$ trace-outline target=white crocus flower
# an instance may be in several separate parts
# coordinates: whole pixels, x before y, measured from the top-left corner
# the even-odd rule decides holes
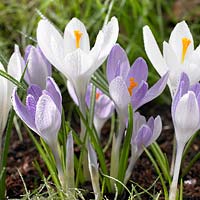
[[[97,36],[94,46],[90,50],[90,45],[89,38],[88,34],[84,25],[81,21],[74,17],[66,26],[63,38],[59,32],[48,20],[44,19],[39,22],[37,30],[37,39],[39,46],[46,57],[59,71],[63,73],[72,84],[75,90],[79,103],[81,110],[84,115],[85,99],[86,89],[89,81],[92,75],[105,60],[109,53],[112,47],[115,43],[117,39],[119,30],[117,18],[113,17],[108,23],[108,24],[104,26],[102,30],[100,30]]]
[[[163,42],[163,56],[161,53],[154,37],[149,27],[145,26],[143,29],[144,44],[147,55],[157,72],[162,76],[169,70],[170,72],[168,84],[170,89],[171,94],[173,97],[176,90],[181,73],[184,72],[188,75],[191,81],[191,84],[197,83],[200,79],[200,46],[194,50],[194,45],[193,38],[186,22],[182,21],[182,22],[178,23],[173,30],[170,35],[169,42]]]
[[[0,77],[0,113],[1,111],[0,120],[0,158],[1,156],[1,149],[3,132],[5,128],[7,122],[8,114],[10,110],[11,106],[11,98],[13,89],[15,86],[14,84],[7,79],[1,76]],[[24,69],[25,65],[23,58],[22,58],[20,53],[19,48],[16,44],[15,46],[15,50],[10,59],[8,63],[7,69],[7,73],[19,81],[21,77],[22,73],[22,69]],[[4,71],[5,73],[5,69],[3,66],[1,62],[0,65],[0,70]]]

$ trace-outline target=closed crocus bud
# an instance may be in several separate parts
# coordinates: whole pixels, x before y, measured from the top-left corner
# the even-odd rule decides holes
[[[33,45],[29,45],[26,47],[24,59],[27,65],[26,73],[25,74],[24,78],[25,80],[28,84],[29,85],[33,84],[38,85],[43,89],[45,89],[46,85],[46,79],[47,77],[52,75],[52,69],[51,65],[48,61],[43,54],[41,50],[37,45],[37,47],[31,46]]]
[[[3,132],[5,128],[7,122],[8,114],[10,110],[11,106],[11,97],[14,86],[15,88],[14,84],[7,79],[1,76],[0,77],[0,113],[1,111],[0,120],[0,159],[1,157],[1,149]],[[11,56],[8,63],[7,69],[7,73],[19,81],[21,77],[22,73],[22,70],[25,65],[20,53],[19,48],[16,44],[15,46],[15,50],[13,54]],[[0,63],[0,70],[4,71],[5,73],[5,69],[4,66]]]
[[[95,196],[95,200],[99,200],[100,198],[100,194],[99,177],[99,172],[98,168],[97,157],[95,152],[91,144],[89,142],[88,147],[88,158],[89,168],[92,184],[93,189]]]
[[[176,198],[176,194],[179,174],[181,163],[182,156],[184,149],[185,145],[190,138],[200,127],[200,84],[198,83],[192,86],[190,86],[190,81],[187,74],[186,73],[182,73],[180,79],[178,87],[172,103],[172,109],[171,109],[174,126],[175,130],[177,147],[176,155],[176,159],[174,169],[173,179],[171,184],[170,191],[169,199],[171,200],[175,200]]]
[[[42,90],[38,85],[32,85],[28,88],[26,100],[26,106],[22,103],[17,94],[16,88],[13,92],[12,101],[14,109],[17,114],[26,125],[44,139],[51,149],[55,159],[61,183],[63,182],[63,172],[58,151],[57,144],[57,140],[58,132],[60,128],[61,124],[61,117],[62,99],[60,91],[58,87],[52,78],[48,76],[46,83],[46,89]]]
[[[160,134],[162,129],[162,122],[160,116],[157,116],[155,119],[152,117],[151,116],[147,122],[144,116],[140,115],[139,111],[138,113],[137,111],[134,115],[133,131],[131,143],[131,157],[128,168],[127,169],[124,181],[125,185],[127,183],[131,175],[134,165],[136,161],[142,153],[144,149],[144,147],[147,147],[157,140]]]

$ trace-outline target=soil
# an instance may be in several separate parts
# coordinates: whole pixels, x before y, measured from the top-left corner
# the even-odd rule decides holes
[[[6,186],[7,190],[7,195],[8,199],[12,198],[19,199],[25,192],[22,180],[20,177],[20,172],[28,189],[28,190],[32,191],[36,188],[42,183],[41,178],[38,172],[34,166],[34,162],[37,161],[41,167],[42,171],[47,178],[48,172],[46,167],[44,163],[40,157],[33,143],[24,131],[23,137],[23,141],[20,141],[16,133],[13,130],[8,157],[7,170]],[[170,107],[165,105],[156,105],[149,103],[140,111],[144,114],[148,113],[148,116],[152,115],[155,113],[161,115],[163,124],[163,130],[161,135],[158,140],[159,145],[163,151],[167,156],[170,164],[171,161],[172,147],[173,136],[174,134],[173,127],[171,121],[170,111]],[[142,187],[146,189],[152,185],[156,181],[153,187],[149,192],[152,194],[161,190],[162,190],[161,184],[158,180],[158,176],[151,162],[148,158],[144,152],[138,160],[133,171],[132,175],[131,180],[128,184],[128,187],[131,188],[131,181],[138,184]],[[187,175],[183,178],[184,190],[184,199],[196,200],[200,199],[200,163],[198,160],[193,166]],[[186,167],[191,159],[199,152],[200,144],[200,136],[197,136],[190,149],[185,159],[182,164],[182,170]],[[102,138],[106,140],[110,126],[108,122],[105,126],[102,132]],[[149,195],[145,194],[141,196],[142,200],[149,199]],[[125,193],[117,199],[127,199],[127,194]],[[107,194],[107,199],[114,199],[114,195]],[[93,198],[89,193],[86,199]],[[162,193],[159,199],[164,199]],[[137,187],[135,188],[139,191],[142,191]],[[87,186],[83,187],[87,189]]]

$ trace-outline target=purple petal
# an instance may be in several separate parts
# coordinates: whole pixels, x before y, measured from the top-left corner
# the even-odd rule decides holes
[[[62,110],[62,97],[59,89],[53,78],[49,77],[48,76],[46,83],[46,91],[48,91],[51,95],[51,97],[57,107],[61,114]]]
[[[147,124],[152,131],[153,133],[154,127],[154,118],[152,116],[148,119]]]
[[[45,56],[39,46],[36,47],[36,48],[38,52],[39,52],[42,57],[44,62],[45,62],[46,66],[47,66],[48,76],[52,76],[52,67],[50,63]]]
[[[188,77],[186,73],[182,72],[177,90],[172,102],[171,112],[172,114],[172,119],[174,119],[174,115],[175,113],[176,107],[181,97],[188,92],[190,85],[189,77]]]
[[[35,99],[32,95],[29,94],[26,98],[26,107],[30,117],[31,117],[33,121],[35,120],[35,116],[36,106],[37,103]]]
[[[139,130],[142,126],[143,125],[147,124],[146,123],[146,120],[144,116],[142,116],[139,112],[135,112],[133,118],[134,123],[133,124],[133,131],[132,136],[131,143],[134,144],[135,138],[136,137]]]
[[[143,98],[138,106],[138,108],[145,104],[146,103],[154,99],[160,95],[163,91],[164,90],[168,80],[169,75],[168,71],[164,76],[155,83],[147,92],[144,98]]]
[[[46,63],[46,58],[44,61],[44,56],[42,55],[40,50],[38,48],[32,47],[31,47],[27,60],[27,69],[25,74],[25,78],[26,82],[30,85],[30,84],[34,84],[38,85],[43,89],[45,89],[46,85],[46,77],[50,75],[49,72],[49,63]]]
[[[27,91],[27,94],[29,94],[33,96],[36,102],[37,102],[39,98],[42,94],[42,88],[41,90],[40,86],[36,85],[33,85],[29,86],[29,87]]]
[[[103,94],[100,94],[100,95],[99,99],[96,100],[95,107],[95,116],[96,114],[98,118],[103,119],[108,119],[113,114],[114,110],[115,107],[113,102],[110,98]]]
[[[153,134],[150,140],[149,139],[149,143],[146,145],[149,146],[150,145],[157,140],[157,139],[160,135],[162,130],[162,121],[160,116],[159,115],[155,118],[154,123],[154,128],[152,132],[153,132]]]
[[[17,94],[17,89],[14,89],[13,92],[12,97],[12,101],[13,107],[15,111],[17,114],[25,124],[35,132],[38,133],[38,132],[35,125],[35,120],[34,122],[33,116],[31,116],[27,108],[27,107],[24,106],[19,98]],[[30,110],[30,107],[29,108]]]
[[[33,46],[32,45],[28,45],[25,49],[25,53],[24,58],[25,63],[27,63],[27,60],[30,53],[31,49]]]
[[[197,84],[192,85],[189,90],[194,92],[196,96],[197,97],[200,93],[200,84],[199,83],[195,83]]]
[[[141,103],[141,102],[146,94],[148,90],[148,84],[145,82],[143,80],[137,89],[133,94],[131,97],[131,103],[133,107],[133,109],[134,111],[138,109]]]
[[[37,129],[40,134],[41,137],[51,146],[50,144],[55,143],[55,141],[57,138],[58,132],[60,128],[61,124],[61,114],[53,100],[52,100],[50,96],[43,94],[39,99],[37,103],[36,110],[35,118],[35,122]]]
[[[143,125],[139,130],[138,132],[135,140],[137,145],[138,149],[142,149],[143,146],[145,146],[145,148],[151,138],[153,133],[152,134],[152,130],[146,125]]]
[[[112,49],[108,57],[107,66],[107,77],[109,84],[115,77],[120,76],[122,76],[124,80],[126,79],[128,72],[130,68],[130,64],[129,63],[128,58],[125,51],[121,48],[119,44],[116,44]]]
[[[140,57],[136,59],[129,71],[126,81],[127,85],[129,85],[129,82],[130,78],[134,78],[134,81],[140,85],[141,81],[145,81],[146,82],[148,75],[148,67],[145,60],[142,58]]]

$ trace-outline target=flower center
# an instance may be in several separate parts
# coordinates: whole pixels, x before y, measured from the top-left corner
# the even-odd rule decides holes
[[[189,45],[190,45],[191,41],[191,40],[185,37],[183,38],[182,39],[182,54],[181,63],[183,63],[185,58],[186,53]]]
[[[130,96],[132,96],[132,92],[133,88],[134,88],[138,85],[137,81],[136,83],[134,79],[132,76],[129,80],[130,84],[128,88],[128,89]]]
[[[74,34],[76,42],[76,48],[80,48],[80,42],[81,36],[84,34],[82,32],[78,30],[74,30]]]
[[[96,92],[96,100],[98,100],[100,96],[100,93],[98,92]]]

